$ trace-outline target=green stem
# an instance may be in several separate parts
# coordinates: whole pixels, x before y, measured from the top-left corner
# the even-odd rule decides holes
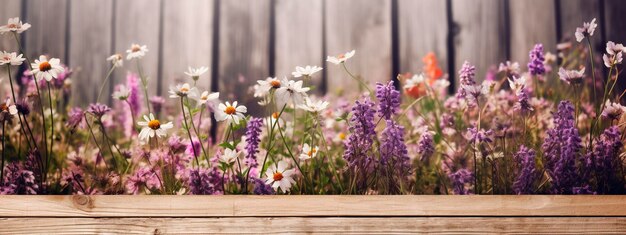
[[[591,42],[590,37],[587,37],[587,40],[589,49],[590,57],[591,71],[593,82],[592,88],[593,94],[592,100],[596,109],[596,113],[598,113],[598,107],[599,107],[596,101],[597,97],[596,96],[596,79],[594,66],[593,55],[593,50]]]
[[[351,73],[347,68],[344,61],[341,64],[343,68],[349,76],[355,80],[359,83],[361,89],[364,88],[366,88],[368,91],[370,95],[370,96],[374,96],[374,93],[372,93],[372,90],[360,79]]]
[[[281,116],[285,109],[286,105],[284,105],[281,110],[277,117],[275,122],[270,124],[272,125],[272,126],[269,132],[268,148],[263,162],[261,171],[260,172],[259,177],[262,177],[265,172],[265,166],[270,153],[273,148],[273,142],[275,133],[274,132],[275,128],[277,125]],[[271,118],[268,119],[271,121]]]
[[[147,78],[144,76],[143,71],[139,62],[139,59],[137,59],[137,67],[139,75],[141,80],[144,93],[145,100],[147,109],[148,109],[148,113],[152,113],[151,110],[150,104],[149,102],[147,82]]]
[[[198,169],[200,168],[198,157],[196,153],[195,146],[193,143],[191,132],[187,123],[187,120],[184,108],[183,96],[180,99],[181,108],[183,116],[183,118],[185,126],[184,128],[185,128],[188,134],[190,140],[190,144],[192,147],[193,152],[196,164]],[[192,121],[193,123],[193,120]]]
[[[208,160],[208,156],[205,149],[204,145],[200,137],[198,130],[195,125],[194,119],[192,114],[190,112],[189,116],[190,116],[191,125],[200,143],[201,149],[203,154],[205,158],[206,159]],[[203,110],[202,108],[199,119],[201,120],[202,116],[202,112]],[[207,161],[209,169],[210,167],[210,161],[208,161]],[[200,123],[199,124],[200,126]]]
[[[102,84],[97,97],[96,103],[99,103],[100,101],[100,99],[106,84],[108,84],[109,78],[110,80],[111,75],[115,68],[115,66],[112,66],[110,70],[108,72],[106,76],[105,80]]]
[[[49,155],[46,169],[48,169],[52,158],[53,153],[54,133],[54,121],[52,96],[51,90],[51,86],[50,82],[47,82],[48,96],[49,103],[50,117],[51,132],[50,141]]]
[[[5,123],[3,120],[2,125],[2,136],[3,134],[2,143],[2,155],[0,173],[0,185],[3,185],[4,181],[4,167],[5,163],[6,147],[6,138],[5,127]]]
[[[283,142],[283,143],[289,154],[289,155],[292,159],[303,176],[305,175],[305,173],[300,166],[300,165],[296,159],[295,158],[292,152],[287,143],[281,128],[277,120],[279,133]],[[304,180],[306,186],[308,186],[308,182],[306,178],[306,176]]]

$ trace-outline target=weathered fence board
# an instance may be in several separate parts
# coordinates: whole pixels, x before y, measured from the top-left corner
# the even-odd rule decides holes
[[[69,55],[70,61],[69,66],[74,69],[73,81],[72,86],[73,90],[73,104],[84,106],[95,102],[99,93],[101,84],[103,83],[111,67],[111,63],[105,60],[112,53],[112,41],[111,43],[113,2],[103,2],[99,0],[83,0],[71,2],[70,23]],[[105,86],[100,102],[105,103],[110,100],[109,86]]]
[[[626,231],[626,217],[578,217],[574,218],[550,217],[469,217],[318,217],[278,217],[259,218],[249,217],[227,218],[51,218],[0,218],[0,233],[7,234],[51,234],[55,233],[74,234],[109,233],[132,234],[182,234],[197,233],[201,234],[228,233],[240,234],[245,233],[261,233],[265,234],[280,233],[329,233],[372,234],[391,233],[395,234],[406,233],[466,233],[511,233],[606,234],[616,234]]]
[[[327,54],[335,56],[356,49],[356,55],[345,64],[351,72],[371,85],[377,82],[389,81],[393,77],[391,73],[391,1],[373,1],[364,4],[359,0],[348,0],[344,1],[325,1],[325,22]],[[326,62],[327,68],[327,76],[328,92],[335,92],[340,91],[353,95],[357,93],[359,87],[358,83],[348,76],[341,66]]]
[[[115,23],[114,30],[115,52],[123,54],[126,60],[126,52],[131,46],[134,43],[141,45],[147,45],[148,51],[145,56],[140,61],[144,75],[149,78],[149,83],[148,88],[149,96],[157,95],[158,77],[159,60],[160,46],[160,42],[159,33],[160,27],[159,23],[161,7],[159,1],[149,0],[135,0],[131,1],[117,1],[114,11]],[[115,82],[124,82],[128,71],[137,73],[137,60],[125,61],[124,69],[117,69],[115,73]]]
[[[365,196],[316,196],[312,195],[260,196],[152,196],[148,195],[140,196],[126,195],[128,196],[0,196],[0,217],[234,217],[251,217],[330,216],[536,216],[626,216],[626,196],[617,196],[605,195],[601,196],[587,195],[576,196],[540,195],[527,196],[517,195],[490,196],[486,195],[460,196],[431,195],[409,196],[404,195],[386,196],[369,195]]]
[[[556,36],[555,5],[555,1],[535,0],[525,0],[521,1],[509,1],[510,25],[510,29],[511,39],[510,43],[511,47],[511,61],[519,62],[521,66],[525,66],[529,60],[528,53],[536,43],[542,43],[544,46],[544,51],[549,51],[554,53],[556,46]]]
[[[235,99],[249,107],[251,111],[258,106],[248,90],[251,85],[255,84],[257,80],[266,78],[269,74],[269,46],[270,0],[242,0],[240,1],[220,1],[219,38],[219,73],[218,80],[221,99],[231,101]]]
[[[476,79],[482,81],[489,69],[495,69],[490,67],[506,60],[508,47],[506,40],[506,23],[505,6],[504,1],[498,0],[468,1],[464,0],[452,0],[452,9],[454,22],[458,27],[458,32],[455,36],[454,44],[455,58],[455,69],[460,69],[464,61],[468,61],[472,64],[476,66]]]
[[[197,85],[201,90],[210,90],[211,80],[211,71],[213,24],[213,11],[214,1],[198,0],[182,0],[178,1],[164,1],[163,30],[162,66],[158,68],[162,70],[161,87],[164,94],[170,87],[180,82],[191,82],[188,76],[184,74],[188,67],[196,68],[204,66],[209,67],[209,70],[198,80]]]
[[[277,77],[290,77],[296,66],[324,66],[325,55],[323,55],[323,1],[317,0],[275,0],[275,9],[276,17],[275,24],[276,30],[275,69]],[[314,93],[322,95],[324,91],[320,89],[322,84],[323,77],[321,71],[313,76],[311,81],[307,81],[307,85],[311,85],[316,87]]]
[[[566,38],[570,39],[573,43],[575,41],[574,33],[577,27],[581,27],[584,22],[589,22],[595,17],[598,24],[605,24],[606,22],[601,18],[599,6],[601,0],[559,0],[560,2],[559,6],[560,22],[560,32],[556,32],[562,36],[557,40],[562,40]],[[599,46],[602,42],[601,30],[598,28],[594,37],[591,37],[595,47]]]
[[[27,13],[23,22],[29,22],[32,26],[27,32],[24,37],[25,38],[24,47],[29,57],[33,60],[39,57],[39,55],[47,55],[54,58],[60,58],[63,63],[67,63],[66,47],[67,39],[66,35],[68,15],[67,8],[69,0],[56,0],[52,1],[46,0],[24,0],[26,3]]]
[[[448,68],[447,64],[448,52],[447,43],[448,29],[446,11],[447,10],[446,1],[436,0],[398,0],[398,19],[399,37],[400,73],[417,73],[422,72],[423,65],[422,61],[422,57],[430,52],[435,53],[438,59],[439,64],[446,73]]]

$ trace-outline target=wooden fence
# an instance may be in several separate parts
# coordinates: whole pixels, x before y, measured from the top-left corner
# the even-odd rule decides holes
[[[421,196],[215,196],[0,196],[0,234],[81,234],[104,233],[134,234],[229,233],[353,233],[357,234],[404,233],[501,233],[626,234],[626,196],[550,196],[546,195],[524,196],[511,195],[507,196],[445,196],[441,195]]]
[[[203,88],[222,92],[225,99],[246,97],[248,85],[268,76],[288,76],[297,64],[326,66],[325,57],[356,49],[357,54],[348,66],[371,83],[393,79],[396,74],[403,72],[419,72],[422,66],[421,57],[431,51],[436,53],[444,70],[455,76],[463,61],[468,60],[477,65],[479,78],[483,76],[489,66],[509,59],[526,64],[529,49],[537,42],[543,43],[548,50],[554,51],[557,41],[572,35],[576,27],[596,17],[599,23],[598,35],[594,36],[595,46],[601,51],[605,40],[626,41],[626,19],[620,16],[626,9],[626,3],[617,0],[175,0],[2,0],[0,10],[0,19],[19,16],[34,26],[23,35],[26,50],[31,57],[44,53],[57,58],[77,69],[73,84],[76,104],[84,105],[95,100],[101,83],[110,66],[104,59],[114,53],[122,53],[133,43],[146,44],[150,50],[142,63],[151,79],[150,94],[167,94],[169,86],[183,79],[187,66],[210,66],[210,71],[198,84]],[[355,84],[336,66],[329,66],[313,81],[319,93],[339,91],[354,92]],[[123,81],[127,69],[135,72],[135,64],[127,62],[124,69],[114,72],[114,83]],[[4,36],[0,38],[0,50],[16,51],[16,46],[12,38]]]

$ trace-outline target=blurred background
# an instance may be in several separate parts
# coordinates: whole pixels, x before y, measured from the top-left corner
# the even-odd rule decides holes
[[[599,26],[593,38],[597,54],[604,50],[604,41],[626,42],[626,20],[622,15],[626,10],[626,2],[619,0],[175,0],[0,0],[0,19],[4,22],[11,17],[19,17],[33,26],[22,35],[25,49],[31,58],[40,54],[59,58],[74,70],[73,83],[74,105],[84,105],[95,101],[100,86],[111,64],[104,60],[113,53],[124,53],[131,43],[146,44],[149,51],[142,61],[143,68],[151,79],[150,94],[166,95],[170,86],[184,79],[187,67],[208,66],[211,70],[201,78],[199,84],[202,88],[222,92],[222,99],[246,99],[250,85],[269,76],[290,76],[296,65],[316,65],[326,68],[313,77],[317,93],[336,92],[355,93],[358,86],[338,67],[325,62],[326,55],[335,55],[355,49],[357,55],[348,62],[348,67],[371,83],[394,79],[398,73],[417,73],[422,71],[422,57],[429,52],[434,52],[442,69],[456,77],[456,72],[466,59],[476,65],[481,79],[491,66],[507,60],[517,61],[525,68],[529,51],[535,43],[543,43],[548,51],[554,52],[557,42],[573,37],[575,28],[596,17]],[[125,61],[124,69],[115,70],[109,90],[118,82],[123,82],[128,71],[136,72],[135,62]],[[0,50],[18,51],[12,37],[3,34],[0,38]]]

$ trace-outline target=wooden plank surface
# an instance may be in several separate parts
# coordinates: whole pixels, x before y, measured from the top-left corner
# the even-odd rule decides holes
[[[556,39],[555,5],[555,1],[535,0],[509,1],[510,22],[511,46],[511,61],[519,62],[520,66],[527,67],[529,52],[536,43],[542,43],[544,47],[544,52],[550,52],[555,53],[556,43]]]
[[[369,85],[373,89],[375,83],[388,81],[392,79],[391,64],[391,1],[370,1],[365,4],[360,0],[330,1],[325,2],[326,53],[333,56],[348,52],[354,49],[357,54],[346,63],[349,70],[354,74],[363,78]],[[344,91],[346,95],[358,95],[358,83],[348,76],[342,67],[326,61],[328,92]]]
[[[169,90],[169,87],[181,82],[185,82],[192,83],[193,80],[183,73],[187,71],[189,65],[193,68],[198,68],[204,66],[210,69],[198,80],[197,85],[200,90],[210,90],[211,80],[211,68],[213,25],[213,11],[214,1],[200,0],[181,0],[179,1],[164,1],[163,36],[163,66],[160,66],[163,75],[161,88],[164,94]]]
[[[432,52],[437,56],[440,66],[445,73],[448,69],[447,62],[448,55],[447,42],[448,29],[446,13],[446,1],[438,0],[398,0],[399,47],[400,57],[400,73],[417,73],[422,72],[423,66],[422,59],[427,53]]]
[[[545,195],[527,196],[489,196],[485,195],[471,196],[444,196],[438,195],[422,196],[239,196],[230,196],[0,196],[0,217],[223,217],[276,216],[280,217],[291,216],[626,216],[626,196],[549,196]]]
[[[294,71],[296,66],[305,66],[309,65],[322,67],[325,60],[325,55],[322,55],[323,49],[323,1],[317,0],[275,0],[276,18],[275,22],[276,32],[276,55],[275,60],[276,72],[276,76],[281,77],[292,77],[291,73]],[[312,80],[306,83],[317,88],[310,93],[323,94],[323,91],[319,89],[323,78],[321,71],[313,75]]]
[[[149,96],[157,95],[158,76],[159,60],[159,55],[160,51],[159,44],[159,35],[160,1],[150,0],[135,0],[131,1],[117,1],[114,11],[115,23],[114,27],[115,52],[123,54],[125,60],[124,65],[124,69],[118,69],[114,72],[115,84],[125,82],[128,71],[137,73],[137,68],[136,61],[126,61],[126,52],[131,46],[134,43],[141,45],[147,45],[148,51],[140,61],[143,68],[144,75],[149,78],[148,87]]]
[[[61,60],[61,63],[67,63],[66,46],[66,42],[67,38],[66,29],[69,12],[67,10],[68,0],[25,0],[27,11],[25,22],[31,23],[32,27],[26,32],[24,46],[29,57],[33,60],[41,55],[47,55]]]
[[[490,67],[495,66],[497,67],[499,63],[506,61],[507,54],[506,35],[505,5],[503,0],[482,0],[478,1],[452,0],[452,6],[453,20],[458,27],[458,31],[454,38],[455,64],[456,71],[461,68],[464,61],[468,61],[472,64],[476,66],[476,79],[481,82]]]
[[[219,36],[219,74],[218,78],[220,97],[223,100],[230,101],[237,100],[248,107],[248,112],[254,113],[259,110],[257,102],[248,89],[258,80],[263,79],[269,76],[269,24],[270,0],[242,0],[238,1],[220,1]]]
[[[463,234],[474,233],[482,234],[487,233],[556,233],[563,234],[567,233],[586,234],[616,234],[626,232],[626,217],[581,217],[573,218],[551,217],[530,218],[526,217],[433,217],[427,218],[411,217],[342,217],[297,217],[263,218],[243,217],[241,218],[65,218],[30,218],[26,220],[22,218],[0,218],[0,234],[48,234],[61,233],[65,234],[108,233],[133,234],[144,234],[233,233],[339,233],[362,234],[433,232],[440,233],[459,233]]]
[[[111,67],[111,62],[106,60],[111,54],[112,27],[113,7],[113,1],[86,0],[72,2],[70,13],[70,29],[69,57],[71,58],[69,66],[74,70],[72,88],[74,98],[72,104],[84,107],[91,103],[95,103],[100,89],[101,84],[105,81],[106,76]],[[110,99],[108,85],[105,89],[100,101],[102,103],[107,103]]]

